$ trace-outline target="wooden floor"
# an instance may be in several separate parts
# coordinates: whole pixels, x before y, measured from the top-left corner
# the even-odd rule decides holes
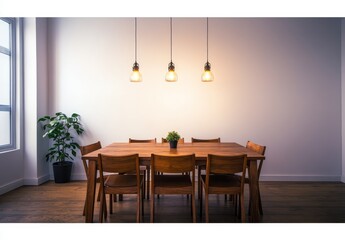
[[[345,223],[345,184],[336,182],[260,182],[264,214],[261,219],[261,223]],[[24,186],[0,196],[0,223],[84,223],[82,213],[86,190],[86,181],[74,181],[66,184],[56,184],[52,182],[48,182],[39,186]],[[155,222],[164,223],[189,223],[193,221],[190,212],[190,200],[185,196],[171,196],[165,195],[156,200],[156,207]],[[210,223],[236,223],[240,220],[234,215],[234,208],[232,202],[224,199],[224,196],[211,196],[210,201]],[[113,223],[135,223],[135,198],[126,194],[123,201],[114,203],[115,212],[106,221]],[[149,201],[145,200],[145,214],[142,222],[150,223]],[[94,221],[98,223],[98,216],[99,202],[96,202]],[[248,208],[248,185],[246,187],[246,208]],[[204,215],[201,220],[198,215],[197,222],[204,222]],[[196,207],[199,212],[198,201]]]

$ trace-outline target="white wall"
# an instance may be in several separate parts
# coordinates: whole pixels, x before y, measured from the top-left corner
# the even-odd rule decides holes
[[[25,120],[24,127],[25,131],[24,140],[25,138],[24,153],[24,181],[25,185],[37,185],[49,180],[50,176],[48,170],[48,165],[43,158],[48,146],[46,139],[42,139],[41,129],[37,122],[38,118],[47,114],[47,63],[47,52],[46,48],[47,30],[47,20],[45,19],[26,18],[24,22],[25,29],[24,34],[25,51],[24,60],[25,64],[24,65],[25,70],[24,79],[25,90],[24,93],[24,104],[25,112],[24,116]]]
[[[341,181],[345,183],[345,145],[344,147],[345,139],[345,19],[342,19],[341,22],[341,72],[341,103],[342,122],[341,120],[342,126],[342,174]]]
[[[50,18],[48,24],[49,112],[63,111],[69,114],[77,111],[81,116],[87,132],[80,143],[85,144],[101,139],[103,146],[115,141],[128,141],[128,137],[141,138],[165,137],[168,131],[175,130],[188,140],[191,136],[202,138],[221,137],[223,141],[236,141],[244,145],[248,139],[268,146],[267,159],[263,167],[262,180],[340,180],[342,174],[341,135],[341,28],[339,19],[288,19],[280,18],[265,19],[209,18],[209,57],[216,80],[211,83],[201,83],[200,78],[206,58],[206,20],[199,18],[173,18],[173,58],[179,78],[177,83],[166,83],[164,78],[170,58],[169,18],[138,18],[138,60],[143,77],[143,83],[130,83],[129,77],[134,59],[134,18]],[[74,179],[83,178],[82,163],[77,159],[73,172]]]

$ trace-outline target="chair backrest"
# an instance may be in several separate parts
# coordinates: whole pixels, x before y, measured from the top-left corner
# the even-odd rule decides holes
[[[180,138],[178,141],[178,143],[184,143],[184,138]],[[166,143],[169,142],[165,139],[167,138],[162,138],[162,143]]]
[[[82,146],[80,146],[81,155],[85,155],[89,153],[97,150],[102,148],[100,141],[98,141],[96,142],[88,145]],[[82,159],[85,172],[87,177],[88,177],[88,167],[87,163],[85,159]]]
[[[156,138],[152,139],[135,139],[129,138],[129,143],[156,143]]]
[[[263,146],[255,143],[251,141],[247,141],[246,148],[250,149],[262,155],[265,155],[266,146]]]
[[[102,148],[100,141],[87,145],[83,146],[80,146],[80,150],[82,155],[84,155],[99,149]]]
[[[246,148],[250,149],[262,155],[265,155],[266,147],[267,146],[263,146],[258,144],[251,141],[247,141]],[[260,160],[258,170],[258,177],[260,177],[262,166],[263,164],[263,160]]]
[[[156,172],[169,173],[180,173],[194,171],[195,169],[195,154],[174,155],[170,155],[152,154],[151,157],[151,171],[152,173]]]
[[[117,156],[103,154],[99,154],[98,157],[100,172],[119,173],[134,172],[138,174],[139,174],[139,156],[140,155],[136,154]]]
[[[221,141],[221,139],[220,138],[210,139],[201,139],[193,138],[192,136],[191,141],[193,143],[205,142],[209,142],[220,143]]]
[[[208,154],[208,156],[206,166],[206,173],[209,174],[232,174],[244,172],[244,174],[246,169],[247,163],[247,155],[245,154],[223,155]]]

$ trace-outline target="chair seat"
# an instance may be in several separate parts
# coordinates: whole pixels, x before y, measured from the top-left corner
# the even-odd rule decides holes
[[[191,194],[193,187],[191,179],[192,178],[188,175],[155,175],[154,183],[155,182],[154,190],[156,194]]]
[[[105,187],[120,187],[122,188],[127,187],[135,187],[137,184],[136,175],[110,175],[112,176],[108,176],[105,182]],[[141,177],[141,181],[143,180],[143,176],[139,176]]]
[[[224,175],[217,174],[213,175],[210,175],[209,183],[209,187],[212,188],[212,187],[223,188],[240,187],[241,181],[241,177],[236,175]],[[206,175],[201,175],[201,178],[203,182],[206,182]]]
[[[166,188],[172,187],[170,188],[176,188],[191,187],[192,185],[191,179],[189,175],[155,175],[155,180],[154,178],[155,184],[155,188],[163,187]]]

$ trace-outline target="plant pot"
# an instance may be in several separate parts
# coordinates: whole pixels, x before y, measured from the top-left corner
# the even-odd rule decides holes
[[[55,183],[63,183],[70,182],[71,174],[71,173],[73,162],[65,161],[63,162],[57,162],[53,163],[53,167],[54,177]]]
[[[170,148],[172,148],[176,149],[177,147],[177,145],[178,141],[170,141],[169,144],[170,144]]]

